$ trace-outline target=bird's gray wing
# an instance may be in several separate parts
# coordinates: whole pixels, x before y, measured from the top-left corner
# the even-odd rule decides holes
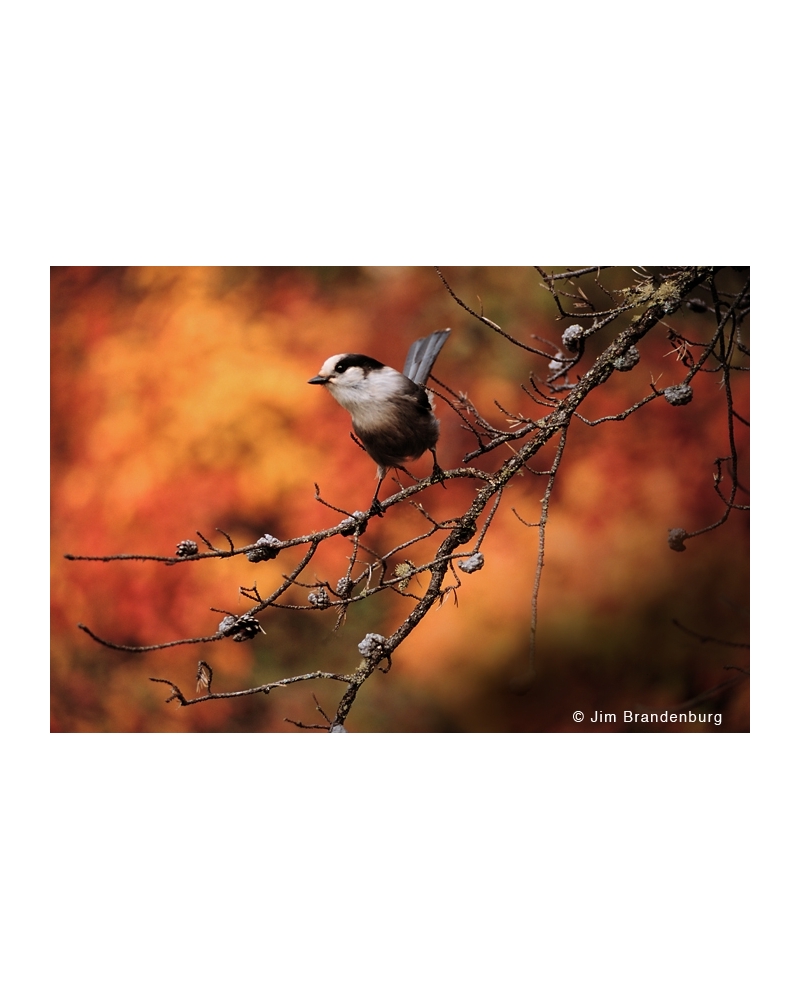
[[[419,385],[425,385],[434,363],[444,343],[452,330],[448,329],[437,331],[414,342],[410,348],[404,365],[403,374]]]

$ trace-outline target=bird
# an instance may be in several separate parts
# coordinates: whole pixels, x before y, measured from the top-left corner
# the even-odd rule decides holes
[[[369,512],[382,516],[382,508],[378,500],[380,488],[389,468],[401,468],[405,461],[418,459],[427,451],[431,451],[433,458],[432,480],[441,482],[443,473],[438,463],[435,450],[439,437],[440,424],[433,412],[432,395],[424,387],[436,359],[451,332],[450,328],[436,331],[414,342],[409,349],[402,373],[369,356],[358,353],[337,354],[327,359],[316,376],[308,380],[309,384],[325,386],[336,401],[350,413],[353,429],[377,467],[378,483]]]

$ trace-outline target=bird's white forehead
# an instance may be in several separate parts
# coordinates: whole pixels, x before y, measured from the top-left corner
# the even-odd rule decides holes
[[[343,354],[338,354],[328,358],[323,364],[319,372],[319,376],[325,377],[329,377],[334,374],[334,370],[337,363],[347,355]]]

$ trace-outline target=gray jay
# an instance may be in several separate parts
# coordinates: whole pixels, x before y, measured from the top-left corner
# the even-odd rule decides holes
[[[378,492],[389,467],[401,467],[403,462],[420,458],[424,452],[430,450],[434,460],[433,477],[440,477],[442,473],[437,461],[435,449],[439,436],[439,422],[433,414],[432,397],[424,387],[437,356],[450,333],[448,328],[431,334],[414,342],[409,350],[402,373],[366,355],[353,353],[335,355],[325,361],[318,375],[309,380],[309,384],[324,385],[338,403],[350,413],[354,430],[368,454],[377,463],[379,480],[370,511],[381,514]]]

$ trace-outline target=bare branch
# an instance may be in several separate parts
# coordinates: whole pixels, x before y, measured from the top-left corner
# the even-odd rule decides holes
[[[108,648],[126,652],[143,653],[164,649],[176,646],[219,641],[225,637],[219,633],[211,636],[188,638],[156,644],[141,646],[119,644],[103,639],[82,623],[78,623],[77,627],[87,634],[96,642]]]

